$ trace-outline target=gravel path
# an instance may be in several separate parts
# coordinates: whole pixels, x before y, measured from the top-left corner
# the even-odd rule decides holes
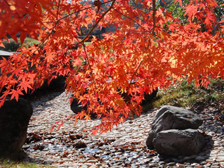
[[[144,114],[139,117],[132,120],[128,120],[123,124],[111,130],[111,132],[104,133],[100,135],[92,136],[90,133],[92,127],[100,123],[100,121],[98,120],[89,121],[79,120],[75,126],[73,126],[74,121],[70,120],[66,121],[60,130],[55,130],[51,133],[49,133],[52,125],[57,121],[65,119],[69,116],[74,115],[70,109],[70,105],[68,101],[69,96],[64,93],[56,92],[31,102],[34,109],[34,113],[29,123],[27,143],[23,147],[29,157],[29,160],[39,163],[48,164],[57,167],[134,167],[198,167],[224,167],[224,130],[223,125],[224,121],[221,121],[218,115],[219,114],[211,113],[212,107],[205,110],[199,114],[204,120],[204,124],[200,127],[200,131],[204,131],[207,135],[207,145],[200,154],[186,157],[182,157],[172,158],[174,157],[161,156],[153,150],[148,150],[145,144],[146,138],[156,110]]]

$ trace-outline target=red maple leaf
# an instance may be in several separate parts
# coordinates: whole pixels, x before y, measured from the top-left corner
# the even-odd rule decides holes
[[[16,90],[14,89],[9,93],[13,95],[11,95],[11,101],[14,97],[16,100],[17,102],[19,98],[19,95],[23,95],[23,94],[20,89]]]
[[[186,11],[184,15],[188,15],[188,18],[192,20],[193,20],[198,10],[198,6],[194,5],[189,6],[191,5],[189,5],[185,7],[186,9]]]
[[[27,93],[27,89],[30,88],[28,89],[33,89],[31,85],[30,86],[31,83],[24,80],[18,85],[21,89],[21,90],[25,90],[25,93]]]

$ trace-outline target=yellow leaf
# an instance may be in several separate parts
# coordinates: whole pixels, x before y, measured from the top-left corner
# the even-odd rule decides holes
[[[16,9],[16,7],[14,6],[10,6],[10,10],[15,11]]]

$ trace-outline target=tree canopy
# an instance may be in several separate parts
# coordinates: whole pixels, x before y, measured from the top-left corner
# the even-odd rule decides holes
[[[224,44],[223,37],[224,29],[222,12],[217,17],[217,9],[222,9],[223,4],[214,0],[190,0],[186,1],[174,0],[180,11],[180,15],[160,5],[154,0],[97,0],[93,1],[63,0],[0,0],[0,44],[10,36],[17,41],[17,36],[20,32],[20,39],[22,43],[27,36],[32,37],[41,43],[28,47],[22,47],[8,60],[4,59],[0,60],[0,91],[5,89],[0,98],[0,107],[8,97],[17,99],[24,93],[38,88],[43,84],[45,79],[51,80],[61,75],[66,77],[66,88],[68,92],[72,92],[84,105],[88,103],[88,109],[76,115],[76,119],[81,118],[90,119],[91,112],[96,112],[98,117],[102,117],[101,124],[95,129],[102,132],[110,129],[115,125],[122,123],[129,115],[130,111],[138,115],[141,113],[141,103],[145,93],[149,93],[156,88],[165,88],[186,76],[188,81],[194,81],[199,87],[199,80],[201,85],[207,85],[210,78],[224,77],[224,61],[223,52]],[[97,29],[106,30],[101,39],[92,35]],[[88,31],[83,37],[80,33],[84,28]],[[131,98],[126,100],[121,93],[127,94]],[[169,5],[163,0],[164,5]],[[87,40],[90,44],[86,45]]]

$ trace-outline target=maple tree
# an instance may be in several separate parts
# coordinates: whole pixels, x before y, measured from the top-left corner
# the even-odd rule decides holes
[[[224,60],[223,53],[224,43],[223,38],[224,28],[222,18],[218,21],[213,9],[224,6],[224,4],[218,5],[215,0],[190,0],[184,3],[180,0],[174,0],[175,5],[181,6],[182,16],[174,15],[165,8],[156,6],[156,0],[97,0],[93,3],[92,1],[64,0],[0,0],[0,45],[9,36],[16,40],[19,31],[22,44],[27,35],[41,42],[37,45],[19,48],[16,53],[7,60],[3,58],[0,62],[0,91],[5,89],[0,98],[1,107],[8,96],[17,100],[25,91],[38,89],[43,83],[45,79],[51,80],[61,75],[66,77],[66,90],[73,93],[83,105],[88,104],[88,109],[76,115],[76,119],[81,118],[89,119],[94,111],[100,118],[102,115],[101,124],[95,129],[103,132],[109,130],[115,125],[122,123],[129,115],[130,111],[140,116],[141,111],[141,103],[145,93],[151,93],[156,87],[165,88],[186,76],[188,81],[195,81],[196,85],[207,85],[210,78],[223,77]],[[108,31],[103,34],[103,38],[99,39],[91,35],[96,29],[109,28],[113,27],[116,31]],[[80,33],[84,27],[89,31],[84,37],[80,39]],[[128,101],[121,93],[129,96]],[[85,45],[85,41],[90,41],[90,45]]]

